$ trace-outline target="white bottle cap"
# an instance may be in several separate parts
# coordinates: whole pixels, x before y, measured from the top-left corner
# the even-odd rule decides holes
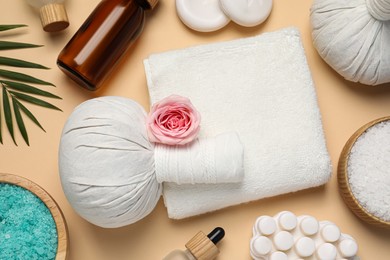
[[[323,243],[317,250],[317,257],[321,260],[331,260],[336,259],[337,254],[337,250],[335,246],[329,243]]]
[[[272,242],[266,237],[262,236],[258,236],[251,239],[250,246],[251,254],[256,257],[261,257],[266,255],[269,254],[272,249]]]
[[[338,246],[340,253],[343,257],[348,258],[352,257],[356,255],[358,250],[358,246],[356,242],[352,239],[346,238],[348,239],[343,239],[339,244]]]
[[[319,229],[319,223],[316,218],[309,216],[307,216],[303,218],[300,224],[300,228],[303,233],[308,236],[311,236],[317,233]]]
[[[219,4],[219,0],[176,0],[176,10],[179,17],[184,24],[190,28],[197,31],[204,32],[208,32],[215,31],[223,27],[228,24],[230,20],[221,9]]]
[[[295,249],[297,253],[300,257],[308,257],[312,255],[315,251],[316,247],[315,248],[315,243],[311,238],[305,237],[301,237],[295,244]]]
[[[258,234],[263,235],[267,235],[265,236],[272,235],[276,230],[276,224],[275,219],[269,216],[262,216],[262,217],[257,220],[259,221],[256,221],[256,229],[258,233]]]
[[[285,253],[278,251],[275,252],[270,255],[270,256],[269,260],[288,260],[288,256]]]
[[[284,212],[282,212],[279,216],[279,223],[282,229],[287,230],[293,230],[297,225],[297,218],[292,212],[286,211]]]
[[[221,7],[226,14],[231,19],[236,23],[243,26],[251,27],[260,24],[265,21],[268,17],[271,11],[272,7],[272,0],[255,0],[249,1],[227,0],[220,0]]]
[[[285,251],[289,250],[293,246],[294,242],[292,234],[286,231],[281,231],[274,236],[273,241],[275,246],[278,250]]]
[[[327,224],[322,228],[321,233],[321,234],[323,238],[326,242],[333,242],[337,241],[340,237],[341,233],[339,228],[335,225],[333,224]]]

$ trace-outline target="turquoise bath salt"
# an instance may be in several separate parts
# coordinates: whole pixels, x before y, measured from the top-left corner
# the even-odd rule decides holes
[[[28,190],[16,185],[0,183],[0,260],[36,260],[34,259],[44,260],[55,259],[57,248],[57,233],[54,220],[49,210],[43,202],[36,196]]]

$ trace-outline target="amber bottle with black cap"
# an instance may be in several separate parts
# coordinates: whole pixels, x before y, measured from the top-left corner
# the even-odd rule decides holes
[[[110,73],[123,55],[142,32],[145,20],[145,11],[153,9],[159,0],[102,0],[94,10],[58,56],[57,63],[61,70],[80,85],[90,90],[96,90],[102,83]]]
[[[219,250],[216,245],[223,238],[225,234],[224,229],[217,227],[206,236],[202,231],[198,232],[192,239],[185,244],[186,250],[182,251],[183,250],[175,250],[170,253],[161,260],[212,260],[216,258],[219,254]]]

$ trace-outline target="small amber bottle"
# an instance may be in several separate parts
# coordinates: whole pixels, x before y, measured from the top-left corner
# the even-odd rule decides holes
[[[145,10],[153,9],[159,0],[102,0],[58,56],[57,64],[62,71],[80,85],[90,90],[96,90],[111,72],[115,65],[132,44],[138,37],[143,29],[145,18]]]
[[[217,227],[206,236],[202,231],[199,232],[189,241],[185,245],[187,249],[183,251],[181,250],[175,250],[168,254],[163,260],[212,260],[216,258],[219,254],[219,250],[215,245],[224,237],[225,233],[223,229],[219,227]]]

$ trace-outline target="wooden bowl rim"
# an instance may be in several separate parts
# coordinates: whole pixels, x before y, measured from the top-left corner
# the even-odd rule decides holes
[[[356,198],[353,193],[349,183],[348,176],[348,163],[350,152],[355,143],[360,137],[365,132],[370,128],[377,124],[390,120],[390,116],[385,116],[369,122],[358,129],[349,139],[345,145],[340,155],[338,167],[338,179],[339,187],[342,196],[346,203],[354,213],[364,221],[382,228],[390,229],[390,222],[385,221],[381,219],[374,215],[364,208]],[[349,205],[350,202],[355,205]],[[346,195],[344,188],[347,192]]]
[[[56,227],[57,231],[58,242],[57,249],[56,260],[64,260],[66,259],[69,246],[68,237],[69,237],[68,232],[66,221],[64,216],[60,208],[56,202],[51,196],[50,194],[37,184],[30,180],[26,178],[17,175],[2,173],[0,173],[0,183],[5,183],[15,185],[23,188],[31,192],[41,200],[46,206],[49,210],[55,222]]]

